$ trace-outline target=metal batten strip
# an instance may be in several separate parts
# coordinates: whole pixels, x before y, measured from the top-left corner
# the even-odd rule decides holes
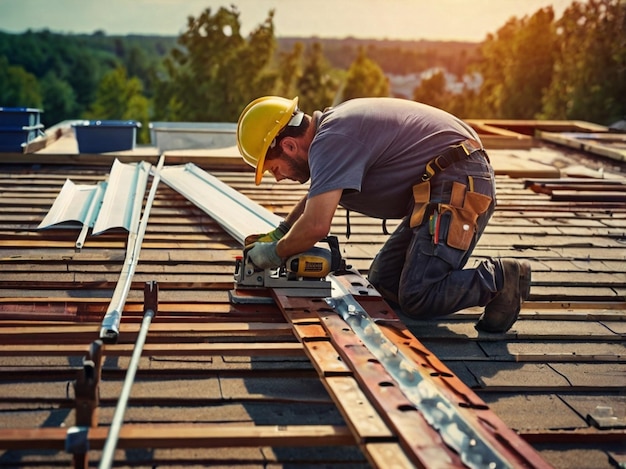
[[[457,407],[441,394],[434,383],[424,378],[415,363],[403,354],[401,350],[385,336],[377,325],[345,286],[331,275],[333,296],[325,300],[339,314],[357,336],[391,376],[395,379],[399,388],[421,413],[428,424],[437,430],[447,445],[458,453],[464,464],[473,469],[508,469],[512,467],[500,453],[487,441],[482,436],[467,420]]]
[[[234,238],[243,246],[246,235],[252,233],[263,233],[273,229],[280,223],[281,218],[264,208],[253,202],[245,196],[191,162],[183,166],[176,166],[167,168],[161,171],[161,177],[166,184],[184,196],[195,205],[213,218]]]
[[[131,231],[129,234],[127,251],[125,261],[108,309],[101,323],[100,338],[107,343],[116,343],[119,333],[119,328],[122,312],[129,292],[132,284],[132,280],[139,257],[143,240],[147,226],[149,215],[156,193],[157,188],[160,181],[160,175],[164,162],[164,155],[161,155],[156,170],[153,171],[153,179],[151,189],[145,205],[144,213],[138,228],[137,232]],[[133,223],[132,226],[137,226],[137,223]],[[144,200],[142,196],[140,203]],[[139,212],[136,213],[138,218]]]

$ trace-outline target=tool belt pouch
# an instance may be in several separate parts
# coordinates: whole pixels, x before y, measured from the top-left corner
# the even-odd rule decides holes
[[[428,208],[430,199],[430,184],[429,180],[424,182],[420,183],[413,186],[414,205],[410,219],[410,227],[413,228],[421,224],[425,216],[426,210]]]
[[[441,214],[449,214],[450,220],[446,241],[448,246],[465,251],[469,248],[475,235],[477,227],[477,220],[480,215],[487,211],[492,201],[492,197],[475,192],[466,192],[467,187],[463,184],[454,181],[451,197],[450,204],[440,204],[439,209]]]

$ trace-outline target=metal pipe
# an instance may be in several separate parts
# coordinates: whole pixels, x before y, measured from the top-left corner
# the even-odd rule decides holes
[[[100,469],[107,469],[112,467],[114,456],[119,436],[131,390],[142,353],[149,327],[154,316],[156,315],[158,302],[157,297],[158,290],[156,282],[148,282],[145,287],[144,294],[144,315],[127,372],[123,386],[102,453],[102,457],[99,466]]]
[[[119,328],[122,312],[126,302],[127,297],[132,285],[132,280],[138,261],[144,236],[147,226],[150,210],[153,203],[158,185],[161,177],[160,175],[164,162],[164,155],[161,156],[155,171],[151,188],[145,207],[141,222],[136,233],[132,231],[129,234],[128,249],[123,268],[108,309],[101,323],[100,338],[106,343],[116,343],[119,335]]]
[[[99,205],[101,204],[104,190],[107,186],[107,182],[100,182],[97,186],[92,196],[87,214],[80,233],[75,245],[75,248],[77,252],[81,251],[84,246],[84,243],[89,229],[93,227],[95,217],[99,210]]]

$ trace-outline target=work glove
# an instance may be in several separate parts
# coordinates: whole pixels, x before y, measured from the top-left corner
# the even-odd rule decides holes
[[[249,260],[258,268],[262,269],[277,268],[282,264],[282,260],[277,253],[277,241],[271,242],[257,242],[253,244],[247,254]]]
[[[262,242],[266,243],[278,241],[279,240],[286,235],[290,228],[290,227],[285,221],[281,221],[279,225],[273,230],[267,233],[263,234],[252,234],[247,236],[244,241],[244,245],[247,246],[256,242]]]

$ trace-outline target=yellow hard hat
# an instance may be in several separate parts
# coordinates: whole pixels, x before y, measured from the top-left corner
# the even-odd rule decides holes
[[[274,139],[278,134],[289,122],[297,106],[298,98],[290,99],[277,96],[266,96],[257,99],[248,104],[239,117],[237,128],[237,144],[240,152],[247,163],[256,168],[255,177],[255,184],[259,186],[264,172],[264,163],[267,152]]]

